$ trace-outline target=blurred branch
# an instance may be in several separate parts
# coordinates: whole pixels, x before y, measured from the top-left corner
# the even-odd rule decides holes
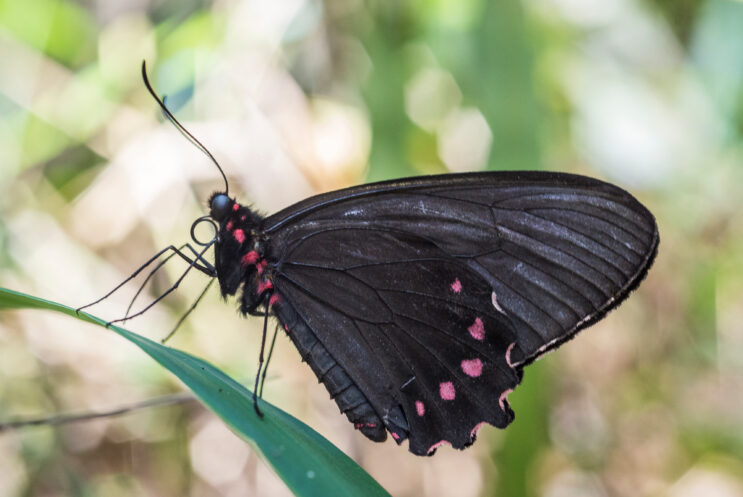
[[[9,421],[5,422],[0,422],[0,433],[7,432],[33,426],[37,426],[48,425],[53,426],[76,422],[88,421],[94,419],[117,416],[143,409],[168,405],[173,405],[192,401],[196,400],[194,395],[190,393],[179,393],[175,394],[170,394],[104,411],[95,412],[91,411],[76,413],[61,414],[43,417]]]

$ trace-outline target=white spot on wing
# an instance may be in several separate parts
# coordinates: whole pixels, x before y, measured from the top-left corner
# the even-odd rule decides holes
[[[357,216],[364,213],[364,209],[360,208],[354,208],[349,210],[344,213],[344,217],[348,217]]]
[[[498,303],[496,293],[493,291],[491,295],[491,301],[494,308],[499,312],[505,315],[506,313]]]

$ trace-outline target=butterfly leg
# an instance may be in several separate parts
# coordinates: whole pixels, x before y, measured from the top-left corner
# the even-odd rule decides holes
[[[188,310],[184,313],[170,332],[161,341],[164,345],[175,333],[182,323],[190,314],[194,310],[211,286],[215,280],[211,278],[198,297],[193,303]]]
[[[262,395],[265,382],[266,376],[270,361],[272,357],[278,331],[279,325],[278,322],[275,328],[271,343],[269,349],[268,355],[262,372],[260,386],[258,390],[258,397],[262,399]]]
[[[137,291],[131,300],[128,306],[125,314],[125,318],[128,317],[132,307],[134,303],[144,289],[148,283],[163,266],[171,259],[176,255],[176,251],[167,256],[164,260],[160,261],[150,272],[142,283]],[[187,244],[184,244],[177,248],[180,252],[184,249]]]
[[[182,281],[192,268],[196,268],[201,271],[212,276],[214,276],[206,266],[199,266],[198,261],[207,262],[203,259],[203,255],[211,246],[213,242],[204,246],[202,252],[196,252],[191,246],[187,244],[187,248],[191,249],[196,256],[193,260],[189,259],[186,255],[179,251],[173,246],[167,247],[177,252],[175,253],[190,262],[189,266],[172,286],[158,297],[142,310],[130,316],[110,321],[106,325],[107,327],[114,323],[128,320],[143,314],[172,292],[177,289]],[[130,276],[125,282],[130,280],[133,276]],[[161,251],[158,256],[165,252]],[[121,286],[120,284],[114,291]],[[149,261],[150,264],[154,258]],[[144,267],[137,271],[141,271]]]
[[[173,255],[178,255],[187,262],[193,267],[203,273],[213,277],[216,276],[216,269],[207,261],[202,256],[205,250],[199,253],[187,243],[178,248],[172,245],[165,248],[158,252],[128,277],[104,296],[95,301],[75,309],[77,314],[82,310],[97,304],[109,297],[127,283],[133,279],[151,264],[165,253],[172,250],[173,252],[169,258]],[[197,258],[192,259],[181,250],[184,247],[188,248]],[[155,270],[148,275],[148,280],[151,276],[163,264],[160,264]]]
[[[258,406],[258,392],[259,382],[261,375],[261,371],[263,367],[265,343],[266,343],[268,314],[268,293],[264,299],[264,310],[265,310],[261,344],[259,355],[258,369],[256,375],[253,393],[253,398],[254,408],[259,417],[264,417]]]

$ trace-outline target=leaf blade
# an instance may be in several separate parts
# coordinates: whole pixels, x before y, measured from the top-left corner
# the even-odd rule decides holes
[[[120,327],[110,326],[111,330],[133,343],[185,383],[204,404],[217,415],[238,435],[255,448],[297,496],[356,495],[389,496],[389,494],[357,464],[318,433],[289,414],[263,400],[258,401],[265,417],[259,419],[253,409],[251,392],[239,383],[206,361],[182,351],[167,347]],[[0,287],[0,310],[23,309],[46,309],[76,317],[84,321],[105,326],[104,320],[84,312],[77,313],[70,307]]]

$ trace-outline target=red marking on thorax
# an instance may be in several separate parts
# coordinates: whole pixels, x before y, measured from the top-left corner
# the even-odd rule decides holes
[[[261,275],[265,269],[267,265],[267,261],[264,259],[262,260],[256,264],[256,267],[258,275]]]
[[[246,265],[255,264],[259,258],[259,254],[255,251],[250,251],[244,255],[241,259],[241,261],[242,265]]]
[[[235,239],[238,243],[242,243],[245,241],[246,237],[243,230],[241,229],[236,229],[233,233],[233,235]]]
[[[453,386],[452,382],[441,382],[440,385],[440,395],[443,400],[454,400],[456,395],[455,387]]]
[[[452,290],[453,291],[458,294],[462,291],[462,284],[458,278],[455,279],[455,280],[450,286]]]
[[[233,222],[231,219],[226,225],[226,229],[227,231],[231,231],[233,228]]]
[[[240,207],[238,203],[234,203],[236,204],[233,204],[233,211],[238,211]]]
[[[471,377],[479,377],[482,373],[483,364],[481,360],[477,358],[469,360],[462,360],[461,365],[462,371],[466,374]]]
[[[481,318],[477,317],[472,325],[468,329],[471,336],[477,340],[483,340],[485,335],[484,325]]]
[[[415,402],[417,414],[422,417],[425,413],[425,406],[423,402],[419,400]]]
[[[281,297],[276,293],[273,293],[270,298],[269,301],[269,306],[273,306],[281,301]]]
[[[265,291],[273,288],[273,283],[269,280],[265,280],[267,281],[260,280],[257,285],[257,290],[258,294],[261,294]]]

